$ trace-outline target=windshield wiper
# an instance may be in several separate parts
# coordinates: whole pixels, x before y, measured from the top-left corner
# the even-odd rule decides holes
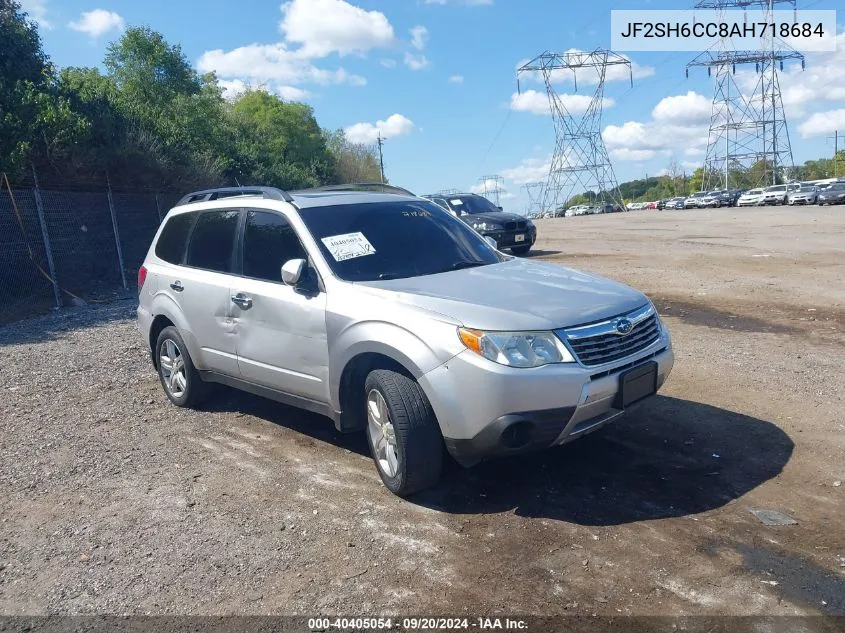
[[[380,273],[377,278],[379,280],[391,280],[408,277],[405,273],[396,272],[387,272],[385,273]]]
[[[470,268],[483,266],[487,265],[487,262],[477,261],[464,260],[456,262],[449,267],[446,271],[455,271]]]

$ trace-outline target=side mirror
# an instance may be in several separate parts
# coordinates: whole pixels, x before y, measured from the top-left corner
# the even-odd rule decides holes
[[[292,286],[296,286],[299,282],[305,269],[307,264],[304,259],[294,259],[287,262],[281,267],[281,274],[283,282],[287,285]]]
[[[484,240],[493,248],[497,250],[498,246],[497,241],[493,238],[489,236],[484,236]]]
[[[499,211],[504,211],[503,207],[501,206],[499,206],[497,207]]]

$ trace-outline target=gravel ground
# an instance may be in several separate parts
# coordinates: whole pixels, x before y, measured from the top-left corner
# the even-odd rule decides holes
[[[484,464],[467,471],[452,466],[440,488],[407,501],[391,496],[380,484],[362,436],[338,436],[329,420],[221,387],[201,412],[176,409],[164,397],[135,324],[133,301],[66,310],[0,328],[0,415],[0,614],[410,614],[834,614],[845,614],[845,425],[843,421],[845,300],[845,209],[812,208],[639,213],[540,221],[536,257],[587,269],[636,285],[653,296],[673,333],[677,357],[675,371],[659,395],[610,428],[552,452]],[[791,525],[767,526],[751,510],[775,510],[794,520]]]

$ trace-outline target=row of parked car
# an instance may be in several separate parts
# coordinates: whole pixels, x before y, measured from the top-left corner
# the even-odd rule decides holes
[[[697,192],[688,197],[684,196],[652,202],[636,202],[628,205],[628,210],[652,209],[678,209],[759,206],[776,205],[841,204],[845,203],[845,180],[827,180],[829,181],[797,182],[771,186],[764,188],[703,191]]]
[[[816,204],[820,205],[845,203],[845,181],[834,181],[836,182],[817,183],[813,182],[791,183],[784,185],[776,185],[763,189],[752,189],[745,192],[738,201],[738,206],[762,206],[776,204],[787,204],[791,206]]]

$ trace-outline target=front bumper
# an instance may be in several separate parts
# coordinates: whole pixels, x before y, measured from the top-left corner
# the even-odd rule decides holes
[[[789,198],[789,204],[793,205],[798,204],[814,204],[816,200],[816,196],[803,196],[801,197],[797,197]]]
[[[616,407],[620,373],[650,361],[657,363],[657,388],[661,387],[673,367],[674,357],[668,333],[664,330],[656,342],[639,353],[606,366],[588,368],[577,363],[549,365],[531,369],[520,369],[498,365],[467,350],[418,379],[441,425],[446,446],[453,457],[464,466],[471,466],[487,458],[542,449],[566,443],[600,428],[622,415],[624,411]]]
[[[821,196],[817,199],[819,203],[828,204],[841,204],[845,203],[845,197],[825,197]]]
[[[536,227],[528,227],[521,230],[490,230],[478,231],[483,237],[490,237],[495,240],[499,249],[524,246],[534,244],[536,240]],[[522,239],[518,241],[518,236],[522,236]]]

